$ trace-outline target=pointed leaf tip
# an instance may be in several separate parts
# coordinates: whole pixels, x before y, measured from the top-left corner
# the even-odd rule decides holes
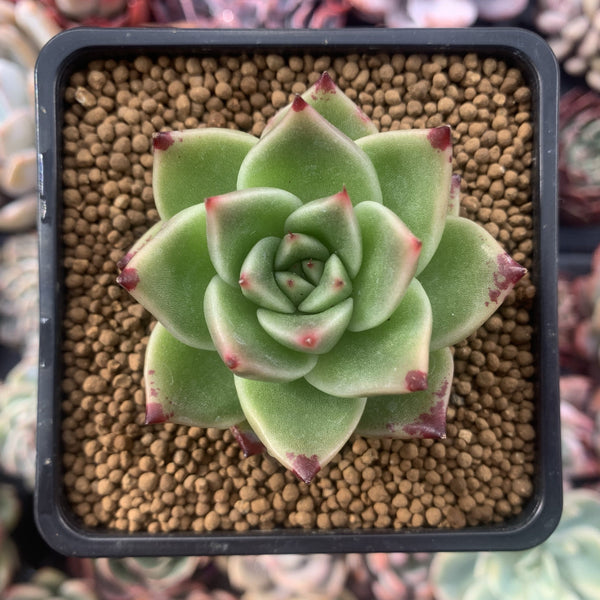
[[[156,424],[166,423],[169,419],[170,415],[166,414],[165,413],[161,404],[157,402],[149,402],[146,404],[145,419],[145,425]]]
[[[449,125],[443,125],[443,126],[432,128],[427,135],[428,140],[433,148],[441,151],[445,151],[451,144],[451,129]]]
[[[291,464],[291,469],[294,474],[305,483],[308,484],[312,481],[313,477],[320,471],[321,467],[317,455],[313,454],[310,458],[303,454],[295,455],[292,453],[287,453],[286,457]]]
[[[168,149],[174,142],[173,136],[171,132],[160,132],[153,134],[152,140],[153,148],[156,151],[164,151]]]
[[[406,378],[406,385],[407,389],[411,392],[426,390],[428,386],[427,373],[419,370],[412,370],[407,373]]]
[[[131,293],[135,289],[140,280],[137,270],[133,268],[125,268],[118,276],[116,280],[118,284]]]
[[[229,428],[246,458],[255,455],[263,453],[265,450],[265,446],[250,428],[244,429],[240,426],[236,425]]]
[[[493,274],[494,288],[489,290],[489,297],[491,302],[498,303],[499,298],[505,290],[510,290],[528,271],[518,263],[507,253],[498,254],[497,261],[497,271]]]
[[[324,71],[319,78],[315,84],[314,89],[317,92],[336,93],[337,87],[335,83],[332,79],[327,71]]]
[[[292,110],[295,112],[300,112],[305,109],[308,105],[306,101],[299,95],[296,95],[292,104]]]

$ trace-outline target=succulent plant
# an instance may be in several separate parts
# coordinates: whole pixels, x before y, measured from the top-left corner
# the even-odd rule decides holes
[[[21,511],[20,502],[14,486],[7,484],[0,484],[0,595],[4,598],[3,594],[11,580],[18,565],[18,555],[16,547],[9,535],[18,522]]]
[[[140,26],[149,20],[148,0],[42,0],[49,13],[60,26],[65,28],[84,25],[89,26],[109,26],[113,27],[124,26]]]
[[[596,223],[600,221],[600,94],[574,87],[561,98],[559,114],[560,119],[559,142],[559,186],[561,215],[565,221],[578,224]]]
[[[566,492],[563,514],[557,529],[543,544],[530,550],[516,552],[468,553],[438,553],[433,559],[430,574],[437,600],[516,600],[534,598],[553,600],[558,598],[568,600],[592,600],[600,597],[600,575],[597,568],[600,560],[600,495],[596,492],[581,489]]]
[[[437,437],[445,435],[445,413],[454,371],[450,346],[471,334],[495,311],[525,272],[482,227],[467,219],[448,212],[451,183],[452,148],[450,127],[378,133],[372,121],[324,74],[312,87],[273,117],[260,139],[239,131],[211,128],[155,134],[153,188],[160,219],[119,262],[118,282],[158,319],[149,340],[144,364],[147,423],[173,422],[223,428],[238,425],[239,431],[253,431],[270,453],[306,483],[335,455],[354,431],[364,435],[390,437]]]
[[[50,567],[45,567],[37,571],[29,582],[15,584],[10,587],[3,596],[4,600],[105,600],[98,597],[88,581],[81,579],[70,579],[62,572]]]

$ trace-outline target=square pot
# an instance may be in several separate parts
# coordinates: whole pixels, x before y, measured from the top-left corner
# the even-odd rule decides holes
[[[557,282],[556,155],[558,68],[546,42],[528,31],[512,29],[279,31],[216,31],[163,29],[77,30],[61,33],[42,50],[36,69],[40,204],[40,352],[38,430],[38,463],[35,514],[42,536],[59,552],[71,555],[181,555],[325,552],[361,552],[509,550],[530,547],[546,539],[558,522],[562,506],[561,485],[556,302]],[[334,527],[324,499],[328,493],[317,486],[298,489],[308,500],[285,527],[263,526],[260,518],[233,531],[209,525],[204,507],[197,508],[202,517],[178,529],[167,517],[154,523],[153,531],[143,531],[131,520],[111,528],[99,521],[129,509],[160,507],[142,490],[133,501],[109,494],[131,486],[127,457],[119,457],[128,447],[128,438],[111,434],[120,417],[113,388],[99,390],[98,399],[107,402],[107,415],[99,415],[91,387],[72,367],[96,359],[89,336],[95,325],[83,322],[78,329],[68,306],[73,293],[96,281],[89,273],[73,271],[73,258],[67,250],[77,245],[77,237],[62,235],[76,225],[78,211],[84,213],[77,186],[87,193],[103,175],[101,167],[89,173],[94,154],[76,156],[81,148],[73,138],[73,116],[84,114],[85,89],[81,90],[80,108],[67,110],[76,95],[75,85],[94,85],[90,77],[71,78],[93,60],[132,61],[141,55],[169,66],[170,57],[218,58],[225,55],[329,56],[334,59],[352,54],[374,63],[396,55],[415,55],[418,64],[431,58],[458,56],[469,62],[488,59],[488,66],[500,61],[518,72],[530,92],[530,111],[521,112],[514,130],[526,120],[529,124],[527,162],[532,171],[513,216],[526,213],[533,226],[528,266],[535,293],[521,313],[531,326],[531,340],[519,340],[530,348],[534,363],[527,368],[527,388],[532,392],[521,417],[501,430],[502,418],[479,404],[470,411],[471,425],[464,421],[450,427],[447,445],[457,443],[453,466],[460,448],[468,450],[488,416],[501,440],[477,448],[483,456],[463,458],[461,479],[450,474],[443,458],[431,483],[423,479],[433,442],[416,447],[423,457],[416,462],[396,451],[403,443],[375,443],[375,468],[383,460],[403,466],[420,465],[410,476],[396,475],[389,489],[411,489],[409,494],[384,495],[377,508],[391,511],[385,527],[372,527],[377,518],[368,498],[369,481],[360,482],[362,514],[342,519],[340,526]],[[135,420],[140,421],[134,391],[140,384],[138,363],[127,376]],[[94,480],[95,460],[104,460],[112,443],[116,462],[104,464],[105,482]],[[142,433],[131,423],[139,438],[133,441],[138,449],[160,437],[160,426]],[[525,431],[513,455],[533,457],[529,464],[512,469],[511,438]],[[210,490],[212,483],[204,470],[189,491]],[[468,412],[458,394],[450,408],[453,418]],[[492,509],[486,495],[507,494],[503,508]],[[514,86],[509,86],[493,102],[513,104]],[[474,474],[477,464],[482,481],[499,478],[493,489],[486,483],[481,488]],[[241,494],[218,477],[216,484],[243,501]],[[249,458],[242,468],[242,476],[262,464]],[[86,444],[80,440],[96,429],[103,438]],[[82,130],[93,134],[98,123],[90,117]],[[436,480],[446,492],[445,499],[435,499]],[[97,229],[82,225],[81,237],[97,234]],[[498,388],[499,412],[509,395]],[[67,424],[82,418],[80,428],[72,431]],[[210,440],[204,440],[203,453],[213,453]],[[73,404],[89,391],[85,406]],[[71,357],[67,366],[62,352],[68,346]],[[104,292],[101,287],[94,298],[101,304]],[[355,446],[363,453],[367,442],[358,441]],[[106,173],[119,167],[108,160]],[[118,84],[128,71],[113,75]],[[464,74],[450,76],[449,87]],[[215,441],[215,447],[230,442],[226,438]],[[119,233],[109,234],[112,240],[121,240]],[[93,247],[86,260],[93,264]],[[141,188],[129,195],[143,196]],[[167,428],[163,435],[177,435]],[[488,225],[498,235],[498,226]],[[117,119],[128,119],[123,111]]]

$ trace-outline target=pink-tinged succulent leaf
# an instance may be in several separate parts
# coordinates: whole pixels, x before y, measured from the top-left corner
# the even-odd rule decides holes
[[[331,253],[335,252],[343,262],[350,277],[356,277],[362,261],[362,244],[359,226],[347,190],[343,190],[331,196],[312,201],[302,206],[289,216],[285,224],[285,231],[297,231],[315,237],[325,244]]]
[[[325,265],[322,261],[318,261],[311,259],[302,261],[301,266],[304,277],[310,282],[316,286],[319,282],[323,273]]]
[[[326,262],[319,283],[306,299],[298,306],[298,310],[307,313],[314,313],[326,310],[346,299],[352,294],[352,283],[340,258],[333,253]]]
[[[315,286],[296,273],[291,271],[279,271],[275,273],[275,279],[279,287],[296,306],[302,302],[314,289]]]
[[[235,377],[235,383],[242,408],[250,425],[266,447],[268,452],[305,482],[310,482],[314,475],[334,457],[351,435],[359,420],[365,405],[365,398],[338,398],[319,391],[302,379],[284,384],[272,384]]]
[[[355,143],[324,119],[300,97],[296,97],[291,109],[286,114],[279,125],[250,150],[241,165],[237,185],[238,189],[268,186],[287,190],[306,202],[334,194],[345,186],[354,202],[366,200],[381,202],[382,198],[376,172],[368,157]]]
[[[363,331],[380,325],[393,313],[400,303],[415,273],[421,249],[421,242],[411,232],[397,215],[384,205],[364,201],[354,209],[361,230],[363,245],[363,259],[361,269],[353,281],[355,304],[353,316],[349,327],[350,331]]]
[[[289,232],[283,237],[276,254],[274,264],[275,269],[280,270],[286,270],[296,263],[306,259],[317,259],[323,261],[329,257],[329,251],[320,241],[313,237],[300,233]]]
[[[206,287],[215,274],[207,249],[205,206],[200,204],[185,209],[166,222],[158,232],[133,255],[116,280],[181,342],[199,349],[214,349],[204,317],[202,301]]]
[[[247,457],[263,453],[266,449],[264,445],[252,429],[248,421],[244,419],[244,420],[236,425],[233,425],[230,429],[242,451],[245,457]]]
[[[272,267],[281,239],[274,237],[266,237],[256,243],[247,255],[240,272],[239,285],[244,296],[259,306],[276,311],[286,313],[294,313],[296,308],[294,303],[282,292],[275,280]]]
[[[231,373],[215,351],[196,349],[181,343],[171,335],[161,324],[157,322],[150,336],[145,357],[144,370],[146,401],[146,423],[171,422],[202,427],[227,428],[244,420]]]
[[[206,128],[181,131],[155,133],[153,139],[154,156],[153,167],[153,191],[157,209],[162,219],[167,219],[186,207],[203,202],[205,198],[236,190],[237,176],[242,161],[248,152],[258,141],[256,137],[240,131],[215,128]]]
[[[165,221],[159,221],[152,226],[146,233],[142,235],[121,259],[117,263],[117,268],[121,270],[125,269],[127,265],[136,253],[152,239],[153,239],[166,223]]]
[[[267,334],[258,321],[256,314],[256,305],[246,299],[239,290],[230,286],[216,275],[208,286],[204,299],[204,310],[208,327],[217,350],[226,366],[235,374],[244,377],[273,382],[286,382],[302,377],[314,367],[317,357],[313,355],[294,351],[284,347]]]
[[[423,270],[435,252],[443,231],[451,184],[452,155],[451,132],[448,125],[432,129],[391,131],[363,138],[356,142],[367,154],[376,168],[383,195],[383,203],[400,217],[412,232],[422,241],[423,245],[417,269],[417,275]]]
[[[349,298],[332,307],[317,314],[285,314],[258,308],[257,317],[264,330],[279,343],[294,350],[315,354],[322,354],[330,351],[339,340],[345,331],[352,314],[353,299]]]
[[[345,397],[370,396],[384,394],[398,394],[426,389],[432,316],[429,302],[424,290],[417,280],[413,280],[398,308],[384,323],[372,329],[356,333],[347,331],[333,349],[328,353],[319,357],[319,361],[313,370],[304,377],[309,383],[328,394]]]
[[[307,90],[302,94],[302,98],[329,122],[346,135],[353,140],[378,132],[377,128],[368,116],[336,85],[327,72],[323,72],[320,78]],[[269,121],[262,134],[262,138],[279,124],[285,115],[291,108],[291,104],[282,109]]]
[[[485,229],[465,218],[448,216],[445,229],[436,254],[418,278],[430,298],[433,314],[432,350],[456,344],[470,335],[493,314],[516,284],[525,275],[526,270],[513,260]]]
[[[448,215],[457,216],[458,218],[460,211],[460,200],[461,178],[459,174],[453,174],[451,178],[450,192],[448,204]]]
[[[428,389],[405,394],[369,397],[356,432],[361,435],[371,437],[414,438],[444,438],[446,434],[446,412],[451,390],[454,366],[452,354],[449,348],[444,348],[431,353],[429,358]]]
[[[206,199],[208,249],[215,269],[222,279],[232,286],[238,286],[242,264],[248,253],[259,240],[269,236],[281,236],[285,230],[283,226],[286,219],[301,203],[298,198],[283,190],[270,188],[258,188],[237,191]]]

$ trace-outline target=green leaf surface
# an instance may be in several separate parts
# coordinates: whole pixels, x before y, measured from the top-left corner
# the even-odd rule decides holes
[[[421,243],[411,232],[395,213],[383,205],[364,201],[354,211],[358,220],[361,232],[363,245],[363,258],[361,268],[353,282],[355,303],[353,317],[348,329],[354,331],[363,331],[380,325],[393,313],[402,299],[415,273],[421,249]]]
[[[307,381],[325,393],[343,397],[370,396],[384,394],[398,394],[426,389],[429,354],[429,342],[431,331],[431,307],[422,286],[414,279],[397,309],[386,322],[375,328],[357,333],[347,331],[338,343],[328,354],[321,356],[315,368],[305,376]]]
[[[284,347],[267,334],[258,321],[256,314],[256,306],[245,298],[240,291],[224,282],[219,276],[215,276],[207,287],[204,304],[206,319],[214,343],[223,361],[234,374],[244,377],[274,382],[292,381],[303,376],[313,368],[317,360],[315,355],[297,352]]]
[[[327,72],[324,72],[318,80],[307,90],[302,94],[302,98],[329,122],[353,140],[372,134],[377,133],[377,128],[371,120],[333,81]],[[269,122],[263,131],[261,138],[269,133],[282,119],[291,108],[291,104],[279,111]]]
[[[267,333],[277,341],[283,345],[294,350],[317,354],[322,354],[330,351],[344,333],[352,314],[353,299],[349,298],[334,306],[317,314],[284,314],[263,309],[257,311],[258,320]]]
[[[285,230],[301,232],[314,237],[321,241],[329,249],[330,253],[336,253],[343,262],[350,277],[355,277],[361,265],[362,259],[362,240],[357,218],[347,191],[343,189],[342,191],[330,196],[314,200],[300,207],[289,216],[285,223]]]
[[[433,313],[432,350],[456,344],[470,335],[493,314],[526,271],[507,254],[498,243],[484,228],[465,218],[448,216],[445,230],[436,254],[419,278],[430,300]]]
[[[214,349],[204,318],[203,300],[206,287],[215,274],[208,252],[206,233],[206,214],[204,205],[200,204],[185,209],[166,222],[153,237],[136,251],[116,280],[181,342],[200,349]]]
[[[273,265],[276,254],[281,242],[280,238],[272,237],[267,237],[258,241],[249,252],[241,267],[239,283],[243,295],[249,300],[264,308],[286,313],[295,313],[295,305],[280,289],[274,277],[273,270]]]
[[[434,254],[442,234],[451,185],[452,153],[450,127],[444,126],[432,129],[390,131],[362,138],[356,142],[367,154],[374,165],[378,175],[383,195],[383,203],[400,217],[408,227],[423,243],[417,273],[421,272]]]
[[[184,208],[203,202],[205,198],[236,190],[237,177],[242,161],[251,148],[258,142],[258,138],[240,131],[216,128],[200,128],[189,130],[157,133],[153,139],[154,154],[153,169],[153,191],[157,209],[162,219],[168,219]]]
[[[167,421],[193,426],[227,428],[245,419],[239,403],[232,375],[215,351],[194,349],[180,342],[172,336],[168,332],[161,324],[157,322],[150,336],[145,356],[144,371],[146,398],[146,418],[148,423],[157,423]]]
[[[241,267],[245,258],[254,245],[263,238],[270,236],[281,237],[285,230],[283,226],[287,217],[302,204],[298,198],[283,190],[270,188],[256,188],[243,190],[209,198],[205,203],[207,211],[207,235],[209,252],[214,267],[223,280],[233,286],[238,286]]]
[[[311,293],[315,286],[296,273],[291,271],[279,271],[275,273],[275,279],[279,287],[295,305],[299,304]]]
[[[251,149],[241,165],[237,185],[238,189],[268,186],[287,190],[307,202],[334,194],[345,186],[354,203],[369,200],[381,202],[381,191],[375,170],[366,154],[346,136],[329,123],[298,96],[292,107],[283,118],[280,124]]]
[[[418,438],[444,438],[446,434],[446,412],[451,391],[454,366],[452,353],[448,347],[431,353],[429,358],[428,389],[411,393],[369,397],[357,430],[358,434],[369,437]]]
[[[242,408],[249,423],[270,454],[295,473],[299,478],[308,483],[316,473],[334,457],[351,435],[359,420],[365,405],[365,398],[344,399],[331,396],[315,389],[303,379],[283,384],[271,384],[235,377],[235,383]]]
[[[349,277],[340,258],[333,253],[325,263],[322,275],[318,284],[305,300],[298,307],[299,310],[306,313],[316,313],[328,309],[344,300],[350,296],[352,292],[352,283]]]
[[[313,237],[300,233],[290,232],[283,236],[277,251],[274,263],[275,270],[286,270],[296,263],[301,262],[306,259],[315,259],[325,261],[329,256],[329,251],[320,241]]]
[[[312,284],[316,286],[319,282],[323,274],[324,269],[325,265],[322,261],[318,261],[310,259],[308,260],[302,261],[301,265],[302,271],[306,279]]]

